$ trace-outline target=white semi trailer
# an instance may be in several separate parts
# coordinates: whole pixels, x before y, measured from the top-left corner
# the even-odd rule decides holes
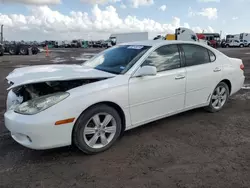
[[[190,41],[194,41],[202,43],[207,45],[208,43],[208,41],[204,39],[199,39],[196,33],[192,30],[188,28],[180,27],[175,30],[175,34],[167,34],[165,39],[168,40],[175,40]]]
[[[113,45],[124,43],[136,41],[143,41],[148,40],[148,32],[133,32],[131,33],[121,33],[111,34],[111,36],[109,38],[109,46],[115,46]]]

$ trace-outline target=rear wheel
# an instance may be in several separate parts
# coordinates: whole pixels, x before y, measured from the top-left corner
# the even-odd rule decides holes
[[[82,114],[76,123],[73,132],[73,141],[76,146],[82,151],[87,154],[93,154],[101,152],[106,150],[111,147],[120,135],[122,129],[121,120],[120,116],[115,109],[106,105],[98,105],[92,107]]]
[[[240,44],[240,48],[243,48],[245,46],[242,44]]]
[[[229,95],[229,89],[227,85],[223,82],[222,82],[218,84],[214,90],[211,97],[209,107],[208,105],[205,109],[210,112],[216,112],[221,110],[226,103],[228,99]]]
[[[229,48],[229,45],[227,43],[226,48]]]

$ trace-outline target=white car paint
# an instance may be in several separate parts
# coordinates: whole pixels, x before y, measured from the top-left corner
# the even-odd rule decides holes
[[[228,44],[230,47],[244,47],[245,45],[243,41],[235,40],[230,41]]]
[[[56,81],[67,80],[89,78],[104,78],[113,77],[117,75],[105,72],[79,65],[37,65],[39,66],[34,66],[24,67],[16,69],[9,74],[6,78],[8,80],[14,83],[9,89],[11,89],[18,86],[31,83],[35,83],[49,81]]]
[[[128,43],[130,45],[142,45],[153,46],[124,74],[116,75],[78,65],[52,65],[28,67],[15,70],[6,78],[15,84],[10,87],[8,98],[9,103],[14,102],[19,99],[14,95],[11,89],[24,84],[45,81],[74,79],[79,78],[99,78],[103,77],[107,79],[78,87],[69,90],[70,96],[64,100],[49,108],[34,115],[24,115],[16,113],[10,107],[10,103],[5,115],[5,125],[10,131],[14,140],[26,147],[36,149],[47,149],[70,145],[72,142],[72,130],[77,119],[83,111],[94,104],[102,102],[112,102],[119,106],[122,110],[125,116],[125,131],[143,124],[165,117],[191,109],[208,105],[211,94],[216,86],[219,82],[226,79],[230,81],[232,85],[231,95],[240,90],[244,82],[244,78],[243,71],[239,68],[242,63],[240,59],[229,58],[225,55],[213,48],[196,42],[166,41],[157,40],[151,41]],[[154,50],[161,46],[171,44],[189,44],[200,45],[212,51],[216,56],[216,60],[212,63],[182,68],[161,72],[154,76],[136,77],[134,76],[137,72],[144,61]],[[58,126],[54,126],[56,121],[73,117],[75,118],[74,122]],[[32,140],[30,141],[27,136]]]
[[[134,125],[138,125],[145,122],[148,122],[153,119],[157,119],[159,117],[163,116],[167,113],[172,113],[176,111],[181,110],[184,108],[185,93],[185,89],[186,79],[178,79],[178,77],[185,76],[186,72],[185,68],[181,68],[179,69],[171,70],[158,73],[156,76],[148,77],[134,77],[129,80],[129,92],[130,108],[132,124]],[[151,92],[149,92],[149,87],[150,89]]]

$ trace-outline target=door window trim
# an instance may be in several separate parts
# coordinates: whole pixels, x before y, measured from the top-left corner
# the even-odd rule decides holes
[[[215,62],[217,58],[215,54],[216,53],[214,53],[210,50],[207,48],[200,45],[195,44],[181,43],[183,44],[178,44],[181,51],[181,53],[183,57],[184,61],[183,59],[184,65],[186,67],[199,66],[205,64],[207,64]],[[188,45],[197,46],[203,48],[207,50],[207,53],[209,58],[209,62],[196,65],[193,65],[187,66],[186,61],[186,59],[185,52],[182,46],[184,45]],[[209,50],[215,57],[215,60],[213,61],[212,62],[209,54]]]
[[[160,48],[165,46],[169,46],[174,45],[177,47],[179,55],[180,61],[180,67],[176,68],[170,69],[159,71],[156,72],[158,73],[168,71],[179,69],[185,67],[184,59],[182,58],[181,53],[181,49],[180,49],[178,44],[165,44],[160,46],[159,46],[156,48],[151,52],[150,52],[148,56],[146,57],[145,58],[139,67],[140,68],[142,67],[144,63],[150,55]]]

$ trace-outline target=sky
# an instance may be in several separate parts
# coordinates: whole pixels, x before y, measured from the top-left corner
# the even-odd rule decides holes
[[[185,27],[190,28],[196,32],[215,32],[224,34],[238,34],[244,32],[250,32],[250,14],[248,13],[250,5],[250,0],[0,0],[0,24],[4,24],[4,38],[7,40],[27,40],[31,41],[54,40],[66,40],[79,39],[92,40],[107,39],[111,33],[134,32],[145,31],[149,32],[149,37],[152,38],[158,34],[165,35],[168,33],[174,33],[174,30],[179,27]]]

